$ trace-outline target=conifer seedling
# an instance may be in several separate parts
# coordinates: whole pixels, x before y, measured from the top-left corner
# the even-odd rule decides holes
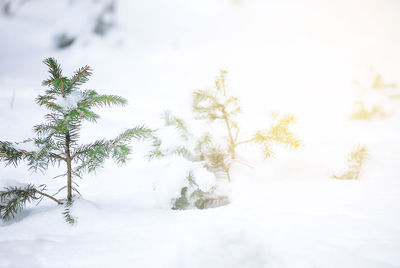
[[[195,119],[204,120],[209,124],[220,124],[225,131],[225,137],[216,137],[215,133],[205,132],[196,140],[194,147],[191,142],[197,138],[190,131],[183,119],[174,116],[167,112],[164,115],[165,126],[174,126],[179,132],[182,139],[187,142],[188,146],[182,146],[171,148],[163,152],[153,151],[153,155],[166,155],[177,154],[182,156],[191,161],[197,162],[201,162],[206,169],[214,173],[217,178],[226,178],[229,183],[231,180],[231,167],[237,160],[237,148],[242,145],[247,144],[256,144],[262,149],[262,157],[266,159],[273,156],[272,146],[276,143],[283,144],[292,149],[298,149],[302,144],[301,140],[294,135],[289,129],[290,125],[295,123],[295,117],[291,115],[280,116],[278,113],[274,115],[275,122],[268,128],[262,129],[254,132],[252,136],[245,138],[241,138],[239,131],[240,127],[235,117],[242,112],[238,98],[228,94],[228,90],[226,84],[226,77],[227,71],[221,70],[220,75],[216,77],[214,87],[210,89],[198,90],[193,93],[193,100],[192,109],[195,114]],[[196,184],[192,182],[196,179],[191,172],[187,177],[189,187],[185,190],[181,191],[181,197],[176,200],[173,208],[182,209],[187,202],[181,202],[193,198],[197,198],[197,202],[196,207],[201,208],[209,207],[205,204],[210,203],[214,206],[218,203],[226,204],[226,197],[212,197],[213,193],[205,193],[195,189]],[[190,194],[188,189],[191,189]]]
[[[250,137],[241,140],[239,133],[240,128],[235,118],[242,110],[237,97],[231,96],[227,93],[226,78],[227,71],[221,70],[219,75],[215,80],[215,85],[212,89],[200,90],[195,91],[193,95],[193,109],[197,119],[205,120],[211,123],[215,122],[223,125],[226,131],[226,144],[216,144],[213,140],[211,133],[205,133],[198,143],[197,149],[200,154],[201,159],[204,159],[208,168],[215,171],[221,171],[227,177],[228,181],[231,181],[230,169],[236,158],[237,147],[244,144],[253,143],[261,147],[265,159],[271,157],[273,153],[272,147],[273,143],[280,143],[285,145],[292,149],[297,149],[301,146],[302,142],[289,130],[289,126],[295,122],[294,115],[279,116],[277,113],[274,117],[276,121],[271,127],[257,131]]]
[[[336,179],[344,180],[348,180],[359,179],[362,167],[368,157],[368,152],[366,147],[364,146],[358,145],[358,146],[354,148],[348,156],[347,160],[348,166],[348,168],[346,172],[345,172],[341,175],[333,175],[332,177]]]
[[[43,95],[39,95],[36,99],[37,104],[49,110],[45,117],[45,122],[34,126],[35,137],[19,142],[0,141],[0,159],[7,165],[17,166],[21,161],[25,161],[31,171],[46,171],[49,166],[57,166],[65,168],[63,173],[55,178],[65,178],[66,185],[53,195],[46,193],[46,185],[36,186],[32,184],[9,187],[0,191],[0,217],[5,220],[12,218],[25,207],[26,202],[41,201],[45,196],[60,205],[65,204],[66,208],[64,214],[67,221],[73,224],[74,220],[69,214],[69,209],[73,201],[73,194],[78,193],[76,178],[82,178],[83,174],[96,171],[104,162],[107,158],[111,158],[119,164],[124,164],[128,159],[131,149],[129,144],[133,139],[140,140],[151,137],[153,131],[143,125],[128,129],[113,139],[100,139],[88,144],[79,144],[79,137],[82,123],[86,121],[96,123],[100,117],[93,109],[111,106],[123,106],[127,104],[127,100],[121,96],[100,94],[93,90],[79,90],[80,86],[86,83],[92,72],[89,66],[81,67],[70,78],[63,76],[61,67],[54,58],[48,58],[43,61],[49,68],[50,77],[42,82],[48,88]],[[54,196],[64,190],[66,191],[66,199],[59,199]]]

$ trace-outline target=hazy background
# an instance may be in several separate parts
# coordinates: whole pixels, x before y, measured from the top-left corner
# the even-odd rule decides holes
[[[276,147],[276,158],[263,161],[249,150],[241,152],[255,168],[238,165],[233,168],[232,203],[228,206],[210,210],[170,211],[170,201],[179,195],[186,166],[179,160],[149,163],[142,157],[146,147],[136,144],[132,160],[124,169],[107,162],[105,168],[81,182],[82,199],[76,202],[74,213],[79,219],[77,227],[67,226],[61,216],[61,209],[45,201],[36,208],[28,208],[25,214],[11,224],[0,227],[0,267],[98,267],[102,265],[152,267],[388,267],[399,267],[400,233],[400,164],[400,133],[399,98],[390,98],[389,94],[400,96],[397,86],[389,91],[370,89],[378,72],[386,83],[400,83],[400,0],[346,1],[169,0],[115,0],[22,0],[18,1],[0,0],[0,140],[20,141],[32,136],[32,126],[40,122],[45,111],[35,104],[34,98],[44,90],[40,83],[49,75],[42,59],[55,56],[68,76],[80,66],[90,65],[95,72],[86,86],[102,93],[121,95],[129,100],[129,107],[103,110],[99,124],[86,124],[82,130],[82,141],[113,137],[125,128],[144,123],[153,128],[161,128],[160,113],[166,109],[191,120],[191,94],[194,90],[210,87],[221,68],[227,69],[229,91],[240,99],[244,114],[239,119],[243,136],[270,125],[270,112],[294,113],[299,120],[292,130],[304,141],[304,147],[296,153]],[[370,155],[357,182],[333,180],[330,176],[343,172],[347,168],[346,157],[357,144],[366,145]],[[49,175],[32,174],[25,169],[1,166],[0,171],[0,186],[7,185],[8,181],[48,183],[51,191],[58,189],[63,182],[50,181],[49,176],[56,170],[50,170]],[[369,108],[379,105],[387,116],[366,120],[349,120],[358,99]],[[72,44],[59,48],[62,37]],[[66,253],[76,258],[65,259]]]

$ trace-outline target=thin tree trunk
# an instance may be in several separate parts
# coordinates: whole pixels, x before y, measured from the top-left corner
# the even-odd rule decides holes
[[[227,127],[228,132],[230,141],[230,150],[232,158],[233,159],[235,159],[235,145],[232,134],[231,133],[230,125],[228,120],[229,119],[225,118],[225,122]]]
[[[229,183],[231,182],[230,172],[228,168],[226,168],[224,169]]]
[[[252,138],[250,139],[239,142],[236,143],[236,146],[242,144],[252,142],[256,139]]]
[[[67,191],[68,191],[67,195],[67,199],[69,202],[72,201],[72,170],[70,150],[70,135],[68,132],[66,135],[66,140],[65,138],[66,144],[65,152],[66,154],[67,172]]]
[[[229,137],[230,147],[229,151],[230,151],[232,159],[235,159],[235,142],[232,135],[231,130],[231,126],[230,126],[227,114],[224,108],[222,108],[223,117],[226,124],[227,129]]]

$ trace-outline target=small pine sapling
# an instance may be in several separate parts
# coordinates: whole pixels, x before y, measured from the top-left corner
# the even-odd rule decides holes
[[[7,165],[17,166],[21,161],[26,161],[31,171],[45,171],[51,166],[64,164],[66,168],[64,173],[55,178],[66,177],[66,185],[53,195],[45,194],[45,185],[37,186],[30,184],[19,187],[9,187],[0,192],[0,219],[9,219],[22,210],[26,203],[40,200],[45,197],[51,199],[60,205],[66,202],[53,197],[63,190],[67,190],[65,215],[68,222],[73,223],[75,219],[68,213],[73,201],[73,191],[79,194],[75,178],[82,178],[83,173],[91,173],[101,166],[107,158],[111,158],[119,164],[125,164],[131,151],[129,144],[133,139],[141,140],[152,136],[152,131],[144,126],[140,126],[128,129],[113,139],[101,139],[89,144],[78,144],[82,123],[86,121],[95,122],[100,118],[98,114],[94,112],[95,108],[118,105],[122,106],[127,104],[127,100],[119,96],[98,94],[95,90],[86,90],[82,91],[78,88],[88,81],[91,71],[89,66],[78,69],[72,77],[63,77],[60,65],[52,58],[48,58],[43,61],[49,68],[50,77],[42,83],[49,87],[43,95],[39,95],[36,99],[37,104],[48,109],[49,113],[45,116],[46,122],[34,126],[35,137],[19,143],[15,142],[0,141],[0,159]]]
[[[300,147],[302,143],[289,129],[290,125],[296,122],[293,115],[280,116],[276,113],[274,117],[275,121],[269,128],[257,131],[249,138],[240,140],[239,133],[240,128],[234,117],[242,111],[238,99],[239,98],[228,95],[226,84],[226,71],[222,70],[220,74],[215,80],[215,85],[213,89],[205,90],[198,90],[193,93],[193,109],[196,119],[205,120],[210,123],[216,122],[221,124],[226,132],[226,137],[216,137],[207,131],[196,137],[192,134],[184,121],[168,112],[164,114],[165,125],[174,127],[178,130],[180,137],[186,145],[182,145],[162,150],[154,150],[152,155],[157,156],[180,155],[193,162],[200,162],[204,168],[213,173],[218,178],[226,178],[229,183],[231,180],[231,167],[235,163],[237,156],[237,147],[244,144],[252,143],[260,146],[262,150],[262,156],[266,159],[273,155],[272,144],[279,143],[287,145],[290,149],[296,149]],[[197,185],[193,174],[189,173],[187,177],[188,184],[182,188],[181,195],[175,202],[173,208],[176,209],[183,209],[189,207],[192,202],[196,207],[201,208],[213,207],[229,203],[229,198],[225,195],[217,195],[215,186],[208,192],[201,191]]]
[[[201,188],[198,181],[204,174],[198,174],[197,171],[200,165],[204,167],[205,162],[201,157],[196,147],[199,142],[190,130],[185,121],[181,118],[172,115],[169,111],[165,111],[161,118],[164,120],[165,127],[170,127],[175,129],[178,137],[182,142],[180,145],[174,145],[170,147],[161,149],[162,141],[153,135],[154,142],[153,143],[154,149],[150,155],[150,159],[159,158],[170,156],[180,156],[192,162],[196,172],[192,170],[189,171],[185,179],[185,184],[181,189],[179,197],[172,200],[172,209],[177,210],[195,207],[201,209],[220,206],[229,203],[229,197],[225,194],[218,190],[216,185],[209,187]]]
[[[263,153],[263,158],[268,158],[273,155],[272,144],[277,143],[284,144],[292,149],[298,149],[302,144],[301,140],[294,135],[289,129],[289,126],[295,122],[295,117],[291,115],[280,116],[276,114],[274,117],[276,122],[269,128],[260,130],[254,132],[253,136],[246,139],[240,139],[239,134],[240,127],[235,119],[236,115],[242,111],[237,97],[230,96],[227,92],[226,81],[226,77],[227,71],[221,70],[220,74],[215,80],[215,85],[213,89],[201,90],[195,91],[193,95],[193,109],[197,119],[206,120],[211,123],[216,121],[222,123],[227,133],[226,144],[215,143],[210,133],[205,133],[198,143],[197,149],[207,168],[218,173],[224,173],[230,183],[231,177],[230,171],[232,165],[235,160],[237,147],[240,145],[251,143],[259,145]]]
[[[361,169],[364,163],[368,156],[368,154],[367,150],[365,146],[358,146],[352,150],[347,159],[348,167],[347,171],[341,175],[340,176],[336,175],[331,176],[336,179],[344,180],[348,180],[359,179],[360,175]]]

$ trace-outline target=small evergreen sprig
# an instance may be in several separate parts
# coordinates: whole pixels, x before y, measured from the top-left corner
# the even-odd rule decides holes
[[[77,221],[77,217],[76,219],[73,215],[72,217],[70,210],[73,204],[73,200],[71,201],[67,201],[65,204],[65,208],[62,214],[63,214],[65,221],[71,225],[74,225]]]
[[[63,76],[61,67],[54,58],[48,58],[43,61],[49,68],[50,77],[43,81],[43,85],[48,87],[44,94],[40,95],[36,98],[37,104],[48,109],[49,113],[45,117],[46,122],[33,126],[37,136],[20,143],[4,141],[0,141],[0,160],[4,161],[6,165],[12,165],[16,166],[22,161],[27,162],[30,170],[35,171],[39,170],[43,172],[50,166],[65,164],[66,168],[65,172],[56,177],[66,177],[66,184],[56,194],[65,189],[67,190],[66,202],[72,202],[73,192],[79,193],[75,179],[82,178],[83,174],[96,171],[104,162],[107,158],[111,158],[119,164],[125,164],[132,150],[129,145],[132,140],[141,140],[152,137],[152,130],[143,125],[128,129],[113,139],[102,139],[86,144],[79,144],[79,139],[81,127],[84,122],[96,122],[100,117],[93,109],[114,106],[123,106],[127,104],[127,100],[121,96],[100,94],[93,90],[80,90],[79,87],[87,82],[92,72],[89,66],[81,67],[70,77]],[[10,188],[10,193],[17,193],[22,196],[15,201],[21,200],[21,205],[36,200],[29,188],[22,191],[14,191]],[[47,195],[43,195],[60,204],[63,202]],[[35,194],[41,194],[36,189]],[[2,193],[7,197],[7,191]],[[29,198],[24,198],[25,194]]]
[[[344,180],[348,180],[359,179],[360,175],[361,169],[365,161],[368,157],[368,152],[365,146],[358,145],[357,147],[352,150],[347,159],[348,164],[348,168],[346,172],[341,175],[333,175],[332,177],[336,179]]]
[[[180,197],[173,200],[172,210],[183,210],[191,207],[195,207],[199,209],[203,209],[217,207],[229,204],[230,201],[228,196],[224,195],[219,195],[214,192],[217,190],[215,186],[211,187],[208,191],[201,190],[192,171],[189,172],[186,178],[187,182],[187,186],[185,186],[181,189],[181,193]]]
[[[398,94],[391,90],[398,88],[397,82],[392,82],[388,83],[381,74],[375,71],[371,68],[372,73],[371,74],[373,77],[370,85],[363,84],[359,81],[354,81],[354,85],[357,86],[362,94],[359,99],[354,102],[355,105],[353,113],[348,117],[353,120],[368,120],[373,119],[384,118],[390,116],[390,112],[388,110],[385,106],[389,103],[391,98],[398,98]],[[374,96],[376,102],[371,102],[370,96]],[[369,99],[364,99],[367,97]]]

